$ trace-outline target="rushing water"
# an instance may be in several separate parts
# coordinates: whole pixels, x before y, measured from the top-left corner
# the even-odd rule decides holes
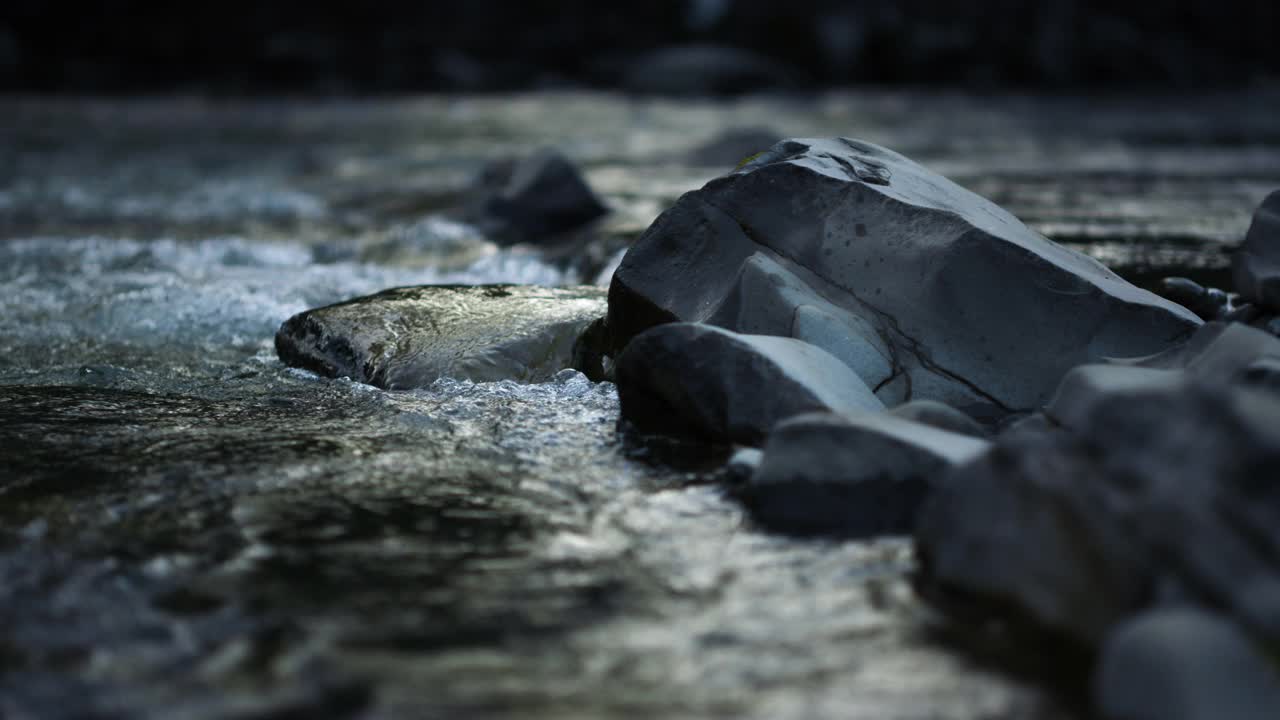
[[[784,135],[851,134],[887,144],[1002,202],[1038,229],[1083,248],[1140,280],[1172,271],[1218,276],[1260,197],[1280,183],[1277,96],[1094,101],[865,94],[681,105],[582,95],[328,103],[76,102],[4,101],[0,151],[0,715],[5,717],[164,716],[546,717],[701,716],[920,718],[1065,717],[1055,699],[938,641],[930,615],[907,588],[912,559],[906,539],[838,543],[788,540],[755,531],[743,517],[715,453],[644,444],[618,434],[616,391],[568,370],[544,385],[442,381],[421,391],[389,392],[281,367],[271,339],[282,320],[303,309],[398,285],[443,282],[573,283],[595,279],[581,267],[522,248],[499,249],[439,212],[458,203],[482,161],[554,143],[578,160],[615,211],[597,232],[628,239],[677,196],[725,169],[688,161],[688,150],[724,128],[765,125]]]

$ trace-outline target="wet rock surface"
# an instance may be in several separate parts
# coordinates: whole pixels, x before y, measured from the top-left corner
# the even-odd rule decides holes
[[[1094,359],[1152,354],[1184,340],[1201,321],[1189,311],[1131,285],[1091,259],[1050,242],[995,205],[894,152],[866,142],[842,139],[783,141],[744,166],[687,195],[657,220],[624,258],[610,286],[609,324],[618,348],[647,327],[669,321],[706,322],[737,331],[792,336],[820,346],[847,363],[889,405],[917,398],[941,401],[982,418],[996,418],[1042,404],[1067,369]]]
[[[633,339],[616,361],[616,378],[623,417],[642,430],[674,435],[683,434],[715,442],[759,445],[776,423],[798,414],[822,410],[852,413],[883,410],[883,405],[861,379],[835,357],[817,347],[791,338],[733,333],[714,326],[689,323],[671,323],[652,328]]]
[[[556,288],[504,285],[426,286],[399,288],[300,313],[286,321],[275,335],[275,349],[285,364],[306,369],[327,377],[342,377],[388,389],[407,389],[427,386],[442,377],[479,381],[514,380],[540,383],[574,364],[574,349],[587,325],[603,316],[605,310],[604,293],[597,287]]]
[[[620,407],[614,387],[565,371],[542,383],[442,381],[412,391],[388,391],[283,366],[272,347],[275,331],[294,314],[394,287],[440,284],[574,285],[597,277],[540,249],[503,245],[456,220],[484,163],[558,146],[613,212],[597,221],[600,238],[624,247],[682,194],[723,171],[689,163],[690,151],[729,128],[764,122],[793,136],[861,135],[906,154],[1007,208],[1035,230],[1089,254],[1143,285],[1182,274],[1207,287],[1228,287],[1228,248],[1244,237],[1252,211],[1280,183],[1275,96],[1048,98],[873,92],[724,102],[628,100],[589,94],[411,98],[353,102],[0,99],[0,321],[0,715],[51,718],[100,716],[571,717],[700,717],[1053,720],[1087,715],[1040,686],[940,643],[907,578],[918,568],[914,548],[901,538],[804,541],[761,531],[724,483],[723,455],[685,457],[616,433]],[[1012,666],[1047,652],[1040,644],[1017,656]]]
[[[845,416],[817,413],[797,416],[777,424],[768,437],[762,461],[740,493],[756,522],[769,529],[793,534],[861,537],[909,533],[914,530],[918,510],[932,490],[932,485],[950,466],[971,460],[986,449],[988,443],[886,414]]]

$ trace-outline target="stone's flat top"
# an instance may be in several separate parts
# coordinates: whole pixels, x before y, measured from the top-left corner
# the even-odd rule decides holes
[[[1056,243],[1033,231],[1008,211],[895,151],[865,141],[844,137],[830,138],[800,138],[783,141],[736,170],[733,174],[745,174],[777,162],[794,165],[842,182],[857,181],[873,186],[878,193],[912,207],[951,216],[1004,242],[1010,243],[1041,257],[1121,300],[1157,305],[1197,323],[1199,319],[1188,310],[1126,282],[1096,260]],[[1064,293],[1084,293],[1087,289],[1082,285],[1059,290]],[[827,277],[830,281],[840,283],[840,277]]]
[[[1185,382],[1185,374],[1176,370],[1119,365],[1080,365],[1067,373],[1044,410],[1045,414],[1061,424],[1078,428],[1099,401],[1115,396],[1142,394],[1155,390],[1164,390],[1177,387]]]
[[[764,356],[777,365],[781,371],[800,384],[812,389],[819,398],[829,403],[832,410],[843,413],[858,413],[873,409],[883,409],[883,403],[870,391],[865,382],[827,352],[815,346],[790,338],[763,335],[733,334],[712,326],[702,326],[708,331],[730,337]],[[758,392],[765,392],[766,388],[757,388]],[[730,390],[745,390],[745,388],[733,388]]]
[[[860,412],[849,414],[823,413],[805,414],[785,421],[779,425],[778,430],[788,430],[793,434],[810,431],[829,431],[837,435],[868,435],[881,436],[903,445],[915,447],[950,463],[958,463],[967,461],[989,448],[990,442],[933,427],[888,413],[874,413]]]
[[[1099,262],[1031,231],[1022,221],[1003,208],[922,166],[918,162],[888,148],[848,137],[830,138],[799,138],[783,142],[736,170],[735,174],[746,173],[774,162],[786,162],[841,181],[859,181],[876,186],[879,193],[910,206],[952,215],[1000,240],[1008,242],[1049,260],[1060,267],[1089,281],[1109,294],[1125,301],[1157,304],[1193,320],[1199,320],[1186,309],[1122,280]],[[1084,292],[1084,288],[1070,288],[1062,292]],[[847,160],[851,152],[856,159],[853,163]]]

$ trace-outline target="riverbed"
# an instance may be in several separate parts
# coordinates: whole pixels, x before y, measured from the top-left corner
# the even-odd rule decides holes
[[[1141,285],[1176,274],[1225,287],[1230,252],[1262,198],[1280,184],[1280,91],[1234,94],[1084,98],[871,91],[719,101],[669,101],[584,93],[351,100],[0,99],[0,136],[0,669],[0,715],[7,717],[452,717],[1071,718],[1076,702],[1036,678],[953,645],[940,618],[910,591],[910,539],[839,542],[789,539],[755,530],[734,499],[718,451],[642,441],[619,430],[616,390],[568,369],[542,385],[443,379],[425,389],[392,392],[282,366],[272,343],[281,321],[302,310],[395,286],[431,283],[607,284],[608,264],[488,241],[454,215],[484,163],[553,146],[573,160],[613,211],[592,232],[606,246],[624,246],[681,194],[732,168],[742,157],[698,150],[725,131],[755,127],[761,136],[851,135],[888,146],[994,200],[1049,237],[1089,253]]]

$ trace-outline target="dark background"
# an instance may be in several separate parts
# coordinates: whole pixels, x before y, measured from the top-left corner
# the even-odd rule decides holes
[[[422,2],[352,2],[331,7],[319,2],[142,2],[127,0],[75,3],[35,0],[5,0],[0,6],[0,89],[33,92],[376,93],[430,91],[490,91],[563,86],[650,88],[641,82],[650,50],[693,43],[749,48],[759,55],[740,75],[706,89],[732,92],[776,85],[804,88],[851,84],[942,84],[978,87],[1073,88],[1238,86],[1280,77],[1280,4],[1274,0],[1186,0],[1124,5],[1098,0],[1049,0],[1044,2],[917,0],[893,2],[818,0],[661,0],[618,4],[599,0]]]

